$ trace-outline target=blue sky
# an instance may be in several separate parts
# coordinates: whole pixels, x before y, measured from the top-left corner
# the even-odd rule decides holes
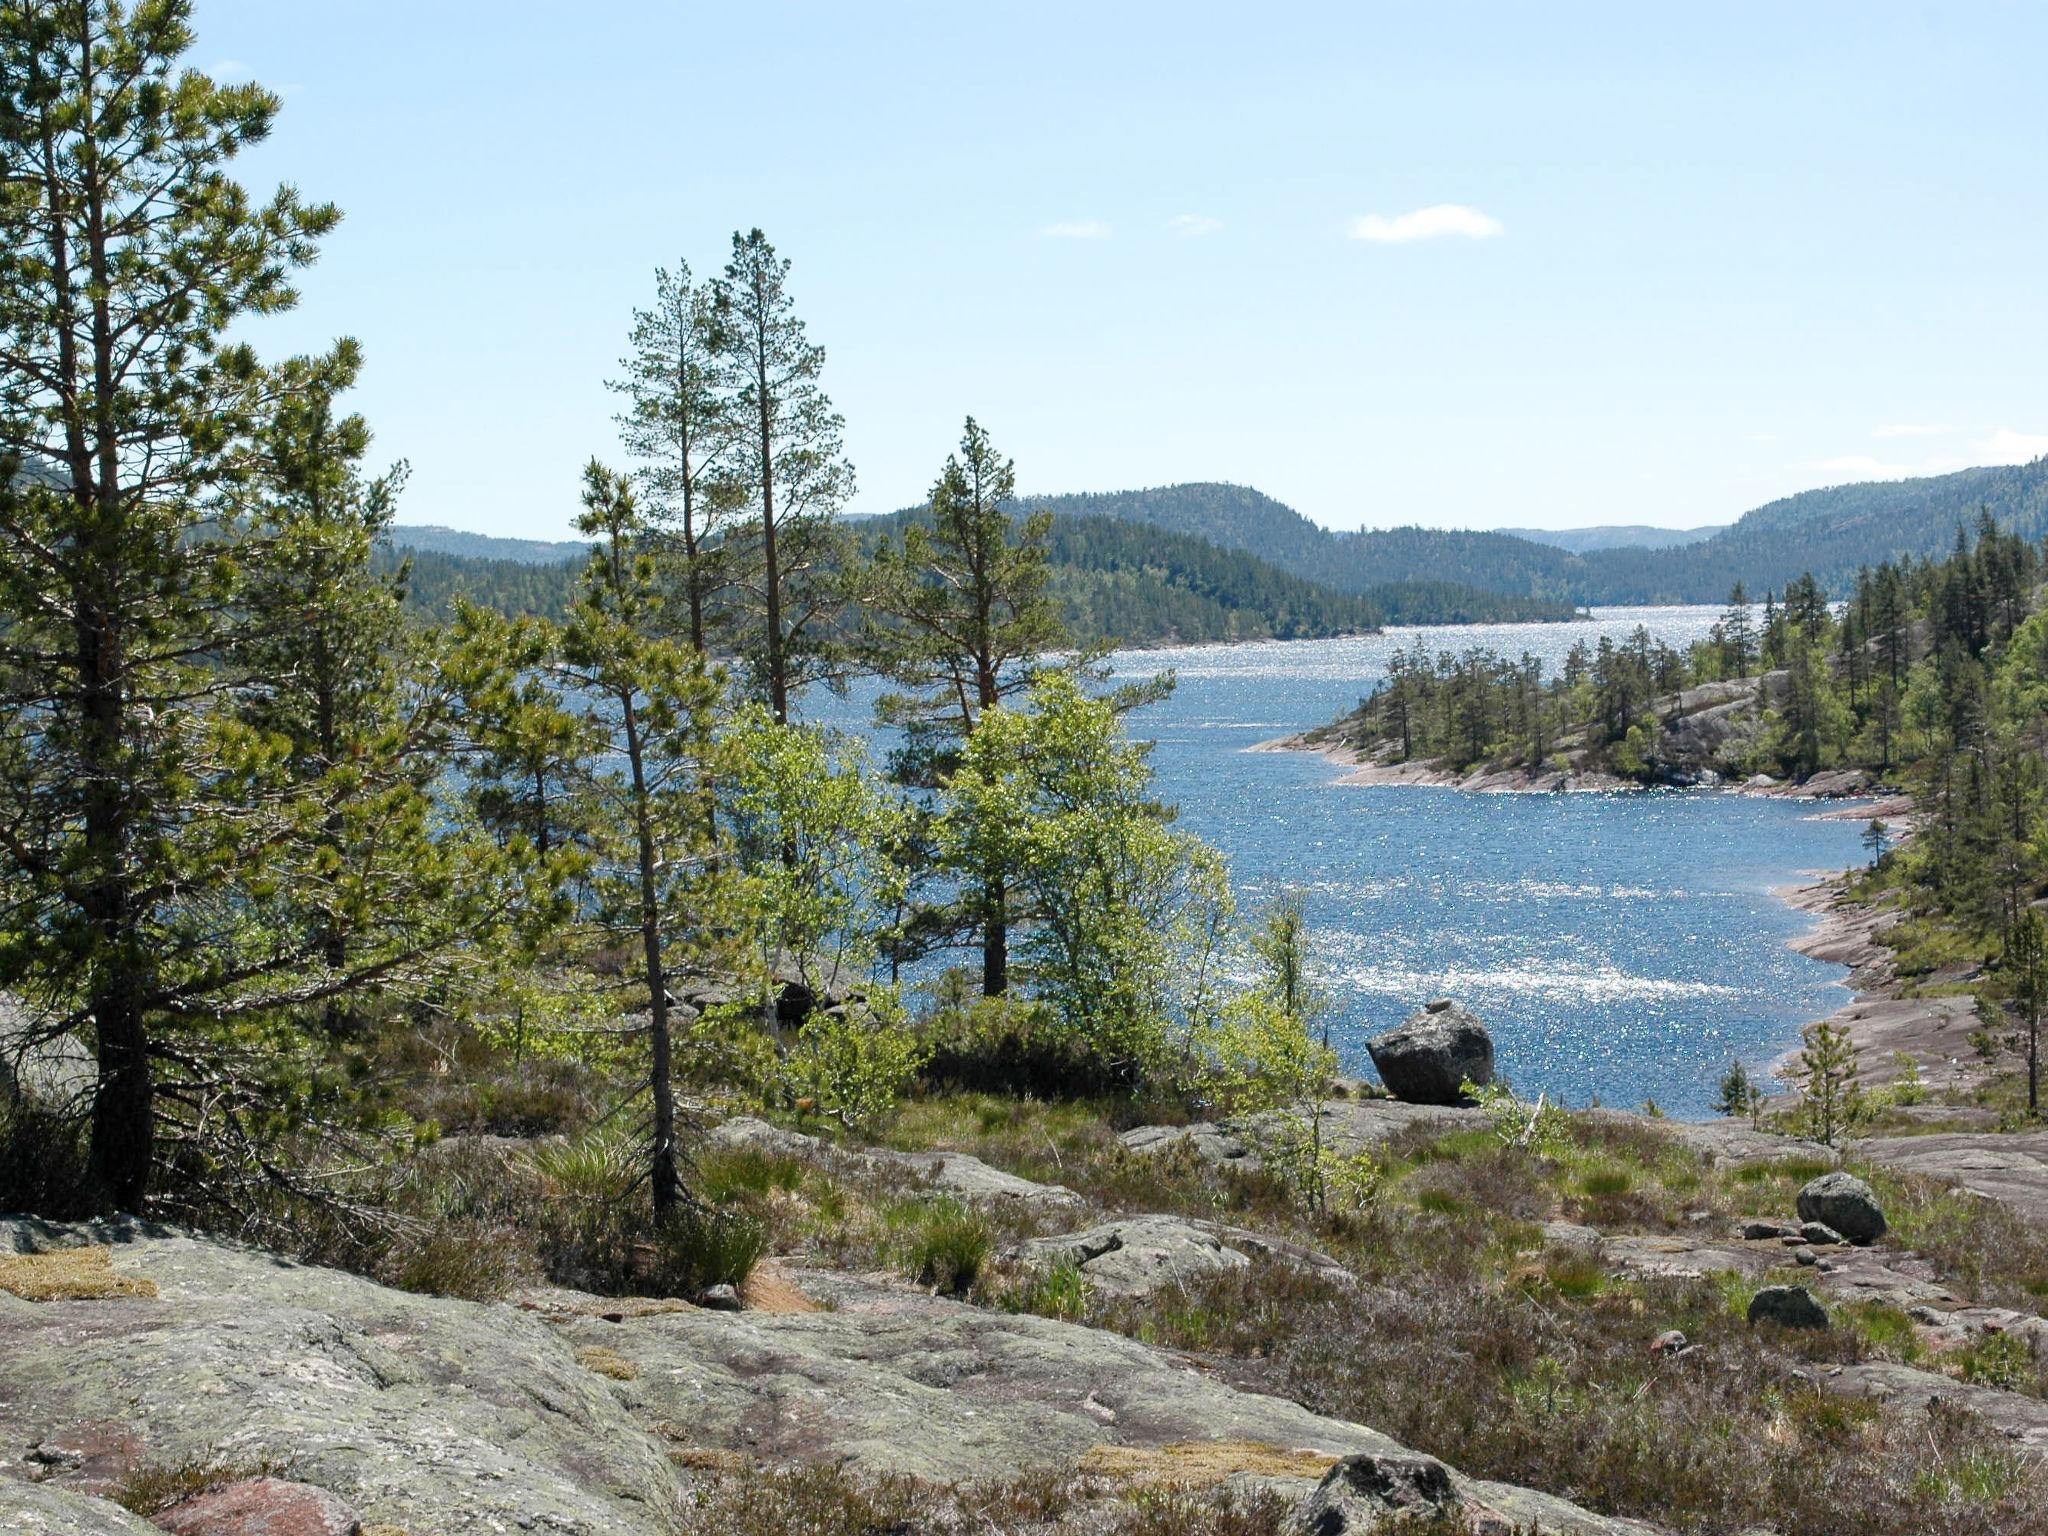
[[[198,65],[284,93],[279,132],[244,163],[252,183],[289,179],[346,210],[296,313],[250,331],[273,354],[354,333],[370,359],[360,398],[384,455],[413,464],[402,520],[543,537],[565,530],[584,458],[617,455],[607,378],[658,263],[722,267],[733,229],[761,225],[787,257],[860,473],[856,511],[919,500],[971,412],[1017,460],[1022,488],[1056,493],[1219,478],[1261,487],[1329,526],[1704,523],[1811,485],[2030,458],[2048,450],[2047,7],[2029,5],[1039,4],[722,4],[197,0]]]

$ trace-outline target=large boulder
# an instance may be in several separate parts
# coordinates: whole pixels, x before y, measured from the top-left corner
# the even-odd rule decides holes
[[[1493,1080],[1493,1044],[1486,1028],[1475,1015],[1451,999],[1439,999],[1426,1005],[1400,1025],[1367,1041],[1374,1064],[1389,1091],[1398,1099],[1416,1104],[1455,1105],[1463,1102],[1462,1085],[1466,1080],[1483,1087]]]
[[[1840,1170],[1821,1175],[1804,1186],[1797,1196],[1797,1210],[1802,1222],[1822,1224],[1850,1243],[1865,1246],[1885,1234],[1888,1223],[1874,1191],[1865,1181]]]
[[[1829,1318],[1825,1309],[1806,1287],[1791,1285],[1765,1286],[1754,1295],[1748,1309],[1747,1319],[1750,1323],[1769,1322],[1788,1328],[1824,1330],[1829,1327]]]
[[[1335,1464],[1295,1514],[1294,1528],[1302,1536],[1358,1536],[1418,1520],[1447,1520],[1459,1514],[1461,1502],[1450,1473],[1443,1463],[1426,1455],[1405,1451],[1392,1454],[1363,1453],[1346,1456]]]

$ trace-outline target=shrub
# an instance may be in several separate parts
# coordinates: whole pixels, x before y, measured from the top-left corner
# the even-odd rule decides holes
[[[931,1286],[946,1294],[964,1295],[980,1277],[992,1250],[992,1237],[987,1221],[977,1212],[956,1201],[944,1200],[929,1203],[917,1211],[904,1252],[904,1265],[918,1284]]]
[[[1006,1310],[1078,1323],[1085,1314],[1089,1287],[1079,1266],[1070,1259],[1032,1273],[1021,1283],[1003,1294],[1000,1301]]]
[[[899,1098],[915,1078],[927,1050],[908,1030],[896,1008],[886,1007],[872,1013],[828,1011],[810,1016],[785,1067],[791,1091],[814,1101],[821,1112],[839,1120],[850,1131],[869,1131],[893,1112]]]
[[[767,1247],[766,1226],[747,1210],[684,1207],[656,1226],[651,1234],[656,1263],[648,1278],[658,1294],[695,1295],[715,1285],[742,1286]]]
[[[922,1071],[925,1081],[936,1089],[1022,1096],[1048,1100],[1069,1100],[1128,1096],[1140,1086],[1137,1072],[1127,1064],[1112,1064],[1090,1048],[1083,1038],[1059,1027],[1050,1011],[1029,1000],[1006,997],[976,999],[965,1005],[946,1000],[926,1028],[930,1049]]]
[[[0,1211],[37,1214],[51,1219],[75,1219],[94,1214],[98,1207],[89,1172],[83,1120],[63,1115],[31,1099],[0,1091]]]
[[[455,1220],[440,1225],[401,1245],[394,1257],[396,1287],[411,1292],[486,1302],[501,1299],[520,1280],[524,1247],[515,1233],[472,1220]]]

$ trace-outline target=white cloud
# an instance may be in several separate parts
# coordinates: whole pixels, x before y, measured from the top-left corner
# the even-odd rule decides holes
[[[1212,217],[1190,213],[1183,213],[1170,220],[1167,227],[1172,233],[1182,237],[1194,237],[1219,232],[1224,226],[1222,221]]]
[[[1112,228],[1105,222],[1094,220],[1058,222],[1042,227],[1039,232],[1042,237],[1064,239],[1101,240],[1110,238]]]
[[[1950,431],[1948,427],[1940,425],[1901,423],[1881,425],[1874,430],[1873,436],[1879,439],[1890,439],[1940,435]]]
[[[1979,463],[2012,465],[2028,463],[2048,453],[2048,435],[2020,433],[2006,427],[2002,427],[1976,445],[1975,452]]]
[[[229,58],[215,63],[207,73],[216,83],[227,84],[246,82],[254,78],[254,71],[248,64],[238,59]]]
[[[1461,205],[1441,204],[1390,217],[1378,213],[1354,218],[1349,229],[1350,238],[1377,243],[1401,243],[1454,235],[1476,239],[1494,238],[1504,233],[1504,227],[1500,221],[1476,209]]]

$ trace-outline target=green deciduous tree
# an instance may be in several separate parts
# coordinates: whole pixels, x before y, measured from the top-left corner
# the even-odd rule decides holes
[[[1015,487],[1014,465],[996,451],[986,431],[969,417],[957,454],[950,456],[930,496],[930,526],[906,525],[900,543],[881,543],[868,574],[868,647],[874,662],[897,688],[877,702],[878,718],[908,736],[897,766],[903,777],[929,786],[943,781],[983,713],[1033,685],[1043,654],[1065,642],[1065,629],[1050,593],[1047,542],[1052,518],[1042,511],[1016,520],[1008,509]],[[971,914],[982,934],[982,992],[996,997],[1006,989],[1008,968],[1007,900],[1002,869],[965,870]]]
[[[1048,671],[1033,687],[1028,711],[998,706],[983,714],[948,789],[939,824],[940,845],[965,868],[1007,870],[1007,888],[1021,898],[1029,921],[1022,947],[1032,986],[1077,1041],[1135,1082],[1168,1066],[1175,1048],[1212,1015],[1217,999],[1217,960],[1229,912],[1228,883],[1220,857],[1197,837],[1176,830],[1150,795],[1149,747],[1126,739],[1114,701],[1089,696],[1071,674]]]

